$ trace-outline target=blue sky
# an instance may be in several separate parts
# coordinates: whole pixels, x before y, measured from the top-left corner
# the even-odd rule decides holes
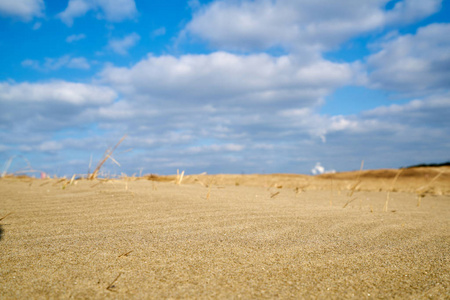
[[[396,0],[345,1],[273,0],[186,1],[82,0],[58,1],[32,0],[0,0],[0,162],[6,163],[14,158],[7,171],[19,171],[29,165],[36,170],[58,175],[85,174],[92,156],[93,164],[124,135],[128,135],[114,156],[121,166],[108,162],[103,170],[112,174],[154,173],[173,174],[178,169],[191,173],[309,173],[319,163],[326,170],[348,171],[358,169],[363,159],[367,168],[395,168],[412,164],[450,161],[450,1],[430,0]]]

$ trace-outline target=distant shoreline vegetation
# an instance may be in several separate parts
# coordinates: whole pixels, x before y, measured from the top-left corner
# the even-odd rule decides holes
[[[421,164],[413,165],[405,167],[400,167],[403,168],[409,168],[426,167],[437,167],[446,166],[450,166],[450,161],[446,161],[448,162],[440,163],[423,164]]]

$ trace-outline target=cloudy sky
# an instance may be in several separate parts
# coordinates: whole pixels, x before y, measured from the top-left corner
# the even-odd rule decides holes
[[[450,161],[450,0],[221,0],[166,0],[162,1],[116,0],[0,0],[0,166],[14,158],[8,171],[17,171],[31,164],[32,168],[60,176],[86,173],[91,159],[94,166],[106,149],[128,135],[114,155],[121,167],[109,162],[104,168],[108,172],[175,174],[178,168],[189,173],[311,173],[312,169],[342,171],[359,169],[362,159],[366,168],[395,168],[412,164]]]

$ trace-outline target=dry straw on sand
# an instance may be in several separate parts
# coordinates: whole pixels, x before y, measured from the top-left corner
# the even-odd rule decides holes
[[[421,202],[422,198],[424,198],[426,193],[433,182],[435,182],[441,175],[445,173],[445,170],[441,170],[432,180],[425,185],[424,185],[420,187],[416,190],[417,197],[418,199],[417,206],[420,207]]]
[[[124,135],[115,146],[111,149],[107,149],[104,154],[103,158],[100,160],[92,174],[88,174],[88,179],[91,180],[96,179],[101,168],[108,159],[110,159],[114,162],[119,166],[121,165],[112,157],[113,152],[117,149],[117,148],[123,141],[126,137],[128,135]]]
[[[383,210],[386,212],[388,211],[388,206],[390,198],[390,192],[393,191],[394,191],[394,186],[397,181],[398,177],[399,177],[403,170],[404,169],[400,169],[395,176],[390,188],[387,193],[386,200]]]

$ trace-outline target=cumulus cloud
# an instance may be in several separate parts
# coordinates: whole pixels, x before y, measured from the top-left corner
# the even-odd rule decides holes
[[[110,103],[118,96],[111,88],[79,83],[75,83],[63,81],[52,81],[54,82],[42,83],[18,83],[0,82],[0,100],[2,104],[15,103],[27,104],[38,103],[66,103],[72,105],[98,105]]]
[[[128,50],[136,45],[140,39],[140,36],[136,33],[132,33],[128,35],[121,39],[111,39],[108,44],[108,48],[115,52],[116,53],[121,55],[125,55],[128,54]]]
[[[66,42],[70,43],[81,40],[86,38],[86,35],[84,34],[73,34],[75,35],[71,35],[66,38]]]
[[[405,126],[416,126],[436,128],[450,128],[450,118],[447,117],[450,113],[450,94],[449,92],[439,95],[434,95],[424,99],[417,99],[401,105],[397,104],[393,104],[389,106],[383,106],[367,111],[362,114],[365,119],[382,119],[391,124],[397,124]]]
[[[0,15],[10,16],[19,18],[25,21],[29,21],[36,17],[42,17],[44,14],[45,5],[43,0],[4,0],[0,2]]]
[[[83,57],[72,57],[68,55],[58,58],[45,58],[43,64],[36,60],[26,59],[20,64],[24,67],[29,67],[37,70],[46,72],[47,71],[51,71],[58,70],[64,67],[74,69],[83,69],[85,70],[90,69],[90,65],[87,60]]]
[[[450,34],[450,24],[432,24],[425,27],[419,28],[415,34],[409,34],[401,36],[397,36],[390,40],[381,44],[381,50],[369,57],[367,61],[369,72],[369,81],[371,86],[375,88],[385,89],[407,93],[420,93],[433,91],[433,93],[444,90],[447,90],[450,85]]]
[[[366,159],[369,167],[380,167],[405,161],[405,157],[387,156],[381,161],[370,161],[370,157],[380,157],[379,153],[400,149],[406,145],[418,145],[424,142],[442,145],[448,134],[441,128],[450,128],[448,122],[430,129],[422,124],[425,118],[445,120],[449,97],[417,100],[420,105],[414,102],[367,112],[358,115],[334,116],[321,115],[318,110],[323,98],[335,88],[351,81],[354,75],[352,65],[332,63],[319,59],[308,64],[291,56],[274,57],[266,54],[240,55],[221,52],[205,55],[162,56],[156,57],[151,55],[131,67],[123,68],[108,66],[99,75],[100,82],[115,87],[123,97],[120,101],[98,110],[102,128],[110,130],[129,128],[136,137],[138,147],[152,152],[152,157],[161,160],[178,157],[183,153],[183,157],[168,161],[160,166],[189,165],[192,172],[214,169],[224,171],[239,168],[261,172],[261,161],[267,162],[265,170],[300,172],[294,168],[302,166],[302,171],[310,170],[303,161],[319,160],[338,169],[358,168],[361,159]],[[409,149],[410,157],[420,160],[419,150]],[[437,157],[443,157],[443,151],[430,151]],[[223,162],[217,163],[218,152]],[[387,113],[381,110],[392,111],[392,117]],[[422,111],[423,119],[416,116]],[[358,145],[349,150],[348,145]]]
[[[117,97],[116,92],[107,87],[62,81],[54,81],[42,83],[22,83],[0,82],[0,140],[10,147],[9,152],[0,153],[0,159],[6,159],[10,156],[20,153],[33,160],[33,167],[43,169],[63,163],[75,158],[86,150],[91,151],[97,150],[102,152],[108,144],[101,142],[108,137],[96,138],[89,134],[89,127],[96,121],[96,111],[98,107],[111,104]],[[78,136],[79,130],[83,130],[85,134],[89,135],[90,144],[84,143],[82,139],[73,140],[69,143],[52,139],[62,130],[66,130],[65,136]],[[78,153],[66,153],[74,148]],[[51,153],[51,157],[47,157],[44,153]],[[85,154],[86,160],[88,160],[89,154]],[[62,152],[69,156],[62,157]],[[28,156],[32,151],[32,157]]]
[[[436,12],[441,0],[413,0],[395,1],[391,8],[385,8],[388,0],[325,2],[284,0],[272,1],[215,1],[202,7],[199,1],[188,1],[195,15],[182,34],[205,40],[215,47],[234,50],[257,51],[241,53],[220,51],[199,55],[149,55],[133,65],[126,67],[106,65],[91,84],[62,81],[30,83],[0,82],[0,148],[6,151],[38,151],[52,155],[47,164],[53,164],[56,156],[65,163],[86,166],[91,150],[101,153],[127,132],[126,147],[136,149],[119,160],[124,167],[121,171],[132,173],[143,167],[147,172],[166,173],[184,167],[188,173],[213,172],[326,172],[325,165],[337,170],[358,169],[363,158],[368,168],[393,167],[448,157],[450,124],[450,97],[448,93],[448,39],[445,34],[449,29],[447,24],[433,24],[420,29],[415,34],[387,36],[382,43],[374,45],[376,53],[357,63],[340,63],[328,61],[321,56],[321,51],[332,49],[351,37],[397,24],[407,24]],[[326,115],[319,112],[325,100],[336,88],[360,82],[367,64],[366,83],[371,88],[388,89],[398,92],[415,92],[415,100],[376,108],[354,115]],[[67,9],[58,16],[70,26],[76,17],[96,10],[101,18],[116,22],[136,15],[133,1],[134,12],[115,17],[106,10],[106,1],[70,0]],[[24,60],[21,65],[44,71],[59,70],[63,68],[90,68],[89,62],[83,57],[63,56],[42,61]],[[109,40],[108,49],[125,56],[140,38],[136,32],[122,38]],[[281,46],[287,54],[276,56],[258,51]],[[76,137],[80,127],[86,133],[84,138],[65,137],[68,130]],[[68,44],[84,38],[84,33],[67,37]],[[149,34],[156,36],[166,31],[161,28]],[[321,161],[311,170],[311,163]],[[433,96],[423,97],[422,92]],[[0,159],[8,154],[0,153]]]
[[[185,101],[185,105],[212,104],[220,106],[221,102],[232,103],[243,105],[247,102],[262,105],[276,101],[277,105],[287,101],[293,102],[300,106],[309,105],[332,89],[352,80],[353,72],[351,65],[335,63],[323,60],[312,61],[306,64],[290,56],[273,57],[266,54],[242,55],[237,55],[224,52],[216,52],[206,55],[185,55],[178,57],[168,55],[157,57],[151,55],[130,68],[106,67],[101,74],[102,82],[110,84],[135,99],[146,99],[143,101]]]
[[[155,38],[155,37],[162,36],[166,34],[166,29],[165,27],[161,27],[152,31],[151,36]]]
[[[188,173],[203,172],[236,172],[240,170],[247,172],[310,172],[310,161],[321,161],[314,169],[319,173],[329,169],[322,166],[331,166],[337,170],[359,169],[360,160],[365,159],[367,168],[408,165],[414,163],[448,158],[450,123],[450,99],[449,95],[414,100],[404,104],[395,104],[370,110],[357,115],[337,116],[320,115],[311,105],[293,109],[290,105],[267,109],[255,106],[214,109],[214,104],[197,103],[185,106],[182,97],[162,105],[142,99],[135,101],[131,90],[124,94],[124,98],[116,103],[117,93],[109,88],[91,85],[57,82],[41,84],[21,83],[17,84],[5,83],[0,84],[0,104],[3,109],[0,114],[0,140],[13,149],[20,146],[21,151],[40,151],[53,154],[74,151],[85,154],[84,168],[88,162],[89,154],[86,150],[100,152],[113,144],[126,132],[130,133],[125,148],[134,148],[136,152],[129,153],[119,160],[125,168],[117,170],[133,173],[143,167],[148,172],[167,173],[183,167]],[[87,138],[68,138],[52,142],[40,132],[52,132],[65,128],[82,126],[93,122],[108,134],[100,138],[92,134]],[[314,138],[314,134],[326,136],[326,143]]]
[[[75,18],[83,16],[89,11],[93,10],[98,12],[97,18],[106,20],[112,22],[120,22],[126,19],[131,19],[135,17],[137,13],[136,6],[134,0],[70,0],[66,9],[57,16],[68,26],[72,26]]]
[[[402,24],[407,24],[421,19],[431,15],[440,10],[442,2],[442,0],[432,0],[428,1],[416,0],[411,0],[407,1],[400,1],[395,3],[394,7],[390,10],[386,12],[386,19],[388,24],[394,24],[398,23]]]
[[[100,108],[98,112],[102,128],[115,130],[127,128],[144,140],[151,139],[155,143],[142,146],[154,150],[155,145],[164,145],[162,156],[172,152],[185,153],[187,158],[199,155],[218,155],[216,149],[220,149],[231,159],[238,157],[247,157],[250,148],[260,152],[267,151],[273,153],[280,150],[276,145],[286,139],[298,140],[325,139],[327,120],[318,115],[315,110],[322,102],[324,97],[334,89],[353,79],[352,65],[333,63],[322,60],[312,61],[308,63],[290,56],[275,57],[265,54],[239,55],[222,52],[216,52],[206,55],[185,55],[178,57],[168,55],[156,57],[151,55],[129,68],[123,68],[108,66],[98,75],[100,83],[111,86],[118,90],[122,96],[121,100],[107,107]],[[183,138],[177,135],[177,139],[184,147],[178,146],[173,140],[161,142],[161,136],[173,136],[175,132],[182,134]],[[242,151],[232,151],[238,149],[229,145],[243,146]],[[203,140],[208,141],[206,147]]]
[[[243,50],[259,50],[274,47],[282,47],[290,49],[325,50],[336,46],[350,38],[359,34],[379,29],[392,24],[413,22],[439,11],[441,0],[406,0],[400,1],[390,10],[385,10],[386,0],[362,1],[348,0],[337,2],[333,0],[315,1],[280,0],[246,1],[215,1],[196,12],[191,22],[188,23],[183,33],[202,39],[214,46],[222,49]]]

